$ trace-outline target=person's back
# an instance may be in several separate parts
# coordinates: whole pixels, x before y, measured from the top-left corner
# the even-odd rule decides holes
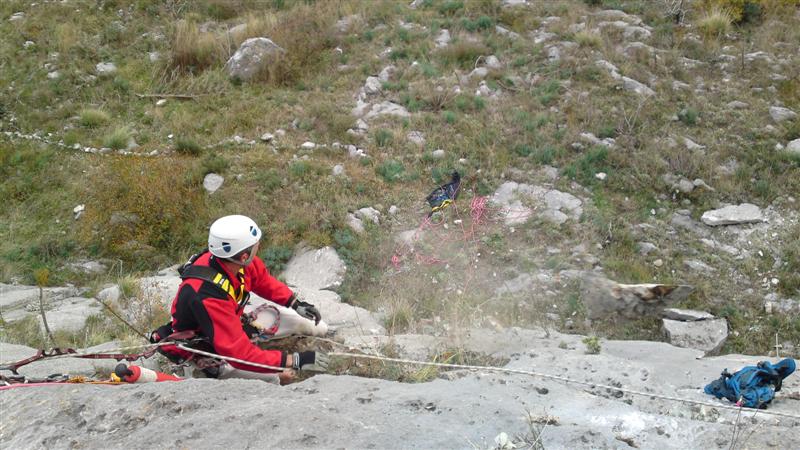
[[[162,338],[173,332],[192,332],[203,341],[195,348],[228,358],[211,367],[204,363],[199,366],[207,376],[226,378],[233,376],[251,378],[261,378],[275,381],[275,373],[287,374],[284,378],[292,377],[287,368],[299,368],[305,365],[321,364],[314,352],[290,353],[276,350],[264,350],[253,344],[243,326],[242,317],[251,291],[283,308],[285,314],[298,314],[291,307],[305,316],[304,321],[312,320],[319,326],[321,316],[314,306],[296,299],[290,288],[270,274],[262,260],[256,256],[262,232],[252,220],[244,216],[226,216],[216,221],[209,230],[209,249],[195,255],[181,269],[182,282],[172,304],[170,329],[156,332]],[[176,346],[166,346],[161,348],[172,360],[206,361]],[[233,359],[254,363],[250,365]]]

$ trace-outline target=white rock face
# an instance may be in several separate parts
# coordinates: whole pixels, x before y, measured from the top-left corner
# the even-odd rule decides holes
[[[217,174],[213,173],[209,173],[204,177],[203,186],[206,191],[210,194],[212,194],[219,189],[222,185],[224,181],[223,177]]]
[[[258,37],[245,40],[233,55],[229,59],[225,65],[225,69],[231,78],[247,81],[251,79],[271,64],[276,64],[282,55],[286,53],[284,49],[279,46],[269,39],[264,37]]]
[[[307,289],[331,289],[340,286],[344,278],[346,268],[344,263],[332,247],[326,247],[319,249],[310,249],[302,251],[291,258],[286,267],[284,275],[288,285],[295,286],[300,286]]]
[[[728,335],[727,321],[724,319],[713,319],[687,322],[668,319],[663,319],[663,328],[669,343],[678,347],[698,349],[710,353],[716,353],[724,344]]]
[[[715,226],[763,222],[764,218],[762,211],[758,206],[748,203],[744,203],[739,205],[733,205],[718,209],[704,212],[700,220],[706,225]]]
[[[771,117],[774,121],[779,123],[797,118],[797,114],[789,108],[773,106],[769,108],[769,113]]]

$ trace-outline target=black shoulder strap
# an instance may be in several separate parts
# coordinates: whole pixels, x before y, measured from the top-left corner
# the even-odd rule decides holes
[[[192,255],[187,262],[177,269],[178,273],[183,277],[183,273],[187,268],[192,266],[200,256],[209,251],[208,248],[206,248]]]
[[[239,303],[242,309],[249,298],[249,294],[244,289],[244,285],[242,280],[238,293],[233,287],[232,284],[226,275],[208,266],[197,266],[192,264],[184,268],[181,274],[181,279],[194,278],[209,282],[221,290],[225,295],[229,295]]]
[[[229,280],[225,275],[208,266],[198,266],[193,264],[184,267],[180,277],[185,280],[189,278],[200,279],[209,282],[219,288],[227,294],[231,294],[235,297]]]

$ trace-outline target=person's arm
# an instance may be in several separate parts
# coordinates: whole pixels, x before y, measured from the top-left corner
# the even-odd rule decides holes
[[[292,361],[291,355],[277,350],[263,350],[251,343],[243,329],[239,317],[236,313],[236,306],[232,301],[210,298],[200,301],[193,302],[192,307],[195,316],[198,320],[202,333],[210,339],[213,346],[218,354],[273,367],[291,367]],[[268,373],[277,371],[235,362],[227,361],[235,368],[256,372]]]
[[[249,284],[246,289],[266,299],[283,306],[289,307],[294,295],[291,289],[285,284],[271,275],[261,259],[256,256],[251,263],[245,269],[246,275],[246,279]]]

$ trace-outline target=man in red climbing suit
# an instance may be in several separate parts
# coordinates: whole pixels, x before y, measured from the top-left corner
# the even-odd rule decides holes
[[[171,308],[172,322],[155,331],[152,339],[155,343],[173,333],[190,331],[203,340],[199,344],[193,343],[191,347],[215,354],[273,368],[258,367],[241,362],[207,357],[171,346],[161,347],[162,353],[175,362],[188,361],[207,376],[215,378],[248,378],[285,383],[294,379],[296,370],[325,371],[329,360],[324,353],[311,351],[289,353],[277,350],[263,350],[251,342],[251,334],[258,331],[250,327],[244,309],[251,291],[279,306],[273,307],[276,313],[294,320],[281,320],[282,335],[293,334],[316,334],[320,328],[327,329],[317,308],[310,304],[299,300],[288,286],[273,277],[257,254],[262,233],[253,219],[239,215],[230,215],[216,220],[209,229],[208,249],[194,256],[179,270],[183,279]],[[286,331],[287,324],[293,329]]]

